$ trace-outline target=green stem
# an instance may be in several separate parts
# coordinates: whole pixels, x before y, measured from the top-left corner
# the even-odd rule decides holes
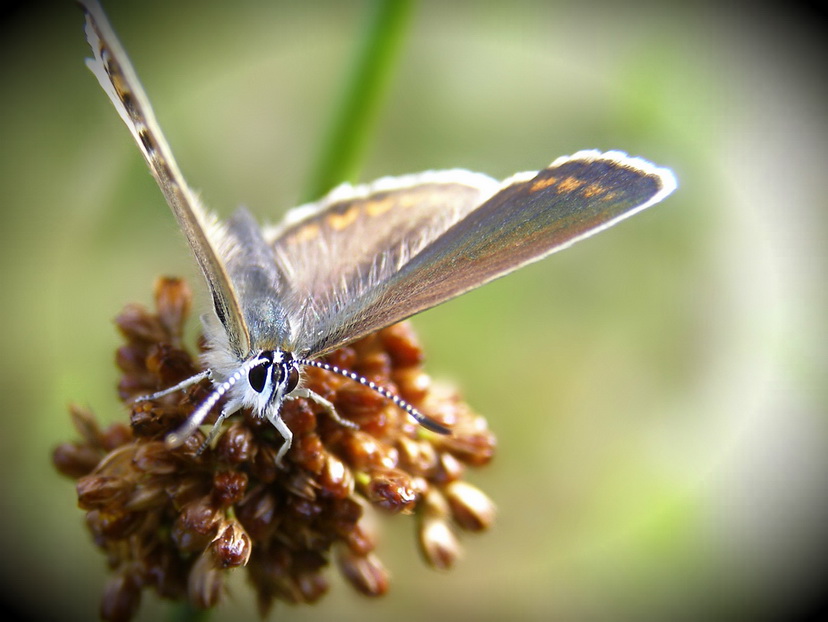
[[[174,603],[169,612],[168,619],[172,622],[205,622],[209,617],[209,611],[197,609],[193,607],[186,600]]]
[[[388,85],[394,64],[398,56],[406,26],[413,6],[413,0],[374,0],[371,15],[367,22],[362,46],[356,58],[344,87],[341,101],[337,107],[314,172],[306,189],[304,202],[315,200],[336,185],[344,181],[356,181],[359,172],[360,162],[368,137],[376,122],[379,108]]]

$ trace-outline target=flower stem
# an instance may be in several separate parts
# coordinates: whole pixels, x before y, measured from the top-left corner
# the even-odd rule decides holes
[[[374,0],[362,40],[363,44],[357,54],[342,92],[342,98],[337,106],[314,171],[305,192],[304,201],[315,200],[342,181],[355,181],[359,173],[360,160],[370,133],[376,122],[379,108],[390,81],[392,70],[400,49],[408,19],[412,12],[413,0]]]

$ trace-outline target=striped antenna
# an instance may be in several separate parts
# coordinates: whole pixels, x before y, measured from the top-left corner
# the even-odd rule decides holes
[[[387,389],[354,372],[321,361],[305,359],[294,359],[293,363],[304,366],[310,366],[332,372],[352,380],[374,391],[392,402],[399,408],[416,420],[422,426],[434,432],[445,435],[451,434],[451,430],[421,412],[412,405]]]

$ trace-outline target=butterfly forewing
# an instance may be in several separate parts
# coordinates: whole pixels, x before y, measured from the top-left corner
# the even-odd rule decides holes
[[[507,181],[501,189],[459,222],[449,227],[392,274],[343,306],[319,318],[318,340],[309,345],[311,355],[322,353],[443,302],[585,238],[659,201],[674,189],[675,181],[670,171],[657,168],[645,161],[616,152],[602,154],[590,150],[557,160],[536,175],[520,174]]]
[[[137,76],[101,8],[97,2],[88,0],[80,3],[86,17],[86,36],[95,56],[86,62],[109,97],[137,143],[190,245],[209,286],[216,312],[227,332],[230,344],[237,355],[245,355],[249,352],[250,342],[240,303],[225,269],[222,256],[230,243],[226,238],[226,232],[215,217],[206,212],[188,186],[175,161]]]

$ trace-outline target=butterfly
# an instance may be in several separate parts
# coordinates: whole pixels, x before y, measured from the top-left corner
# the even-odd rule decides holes
[[[226,418],[244,407],[267,419],[285,439],[276,457],[279,465],[291,445],[292,433],[280,416],[285,399],[312,398],[342,425],[356,425],[339,417],[333,404],[302,386],[300,369],[311,365],[341,374],[382,394],[424,426],[445,435],[451,431],[386,389],[356,374],[317,360],[335,349],[448,300],[590,236],[664,199],[677,187],[672,171],[620,152],[587,150],[556,159],[542,171],[516,174],[502,183],[482,174],[459,170],[430,172],[378,180],[368,185],[341,185],[319,201],[292,209],[278,226],[260,227],[248,211],[240,209],[224,222],[203,208],[181,173],[133,69],[98,2],[88,0],[80,3],[85,13],[85,32],[94,56],[86,62],[129,129],[193,251],[212,298],[213,312],[202,317],[208,347],[203,357],[206,370],[174,386],[140,399],[155,399],[209,378],[214,388],[180,428],[166,436],[171,448],[183,444],[223,399],[224,406],[202,448],[208,444]]]

